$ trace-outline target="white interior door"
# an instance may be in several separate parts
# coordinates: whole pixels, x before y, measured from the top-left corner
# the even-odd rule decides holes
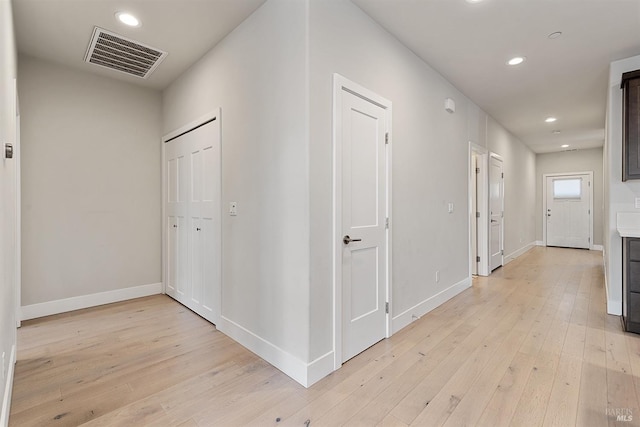
[[[488,184],[489,180],[488,153],[486,149],[470,142],[469,149],[469,165],[470,169],[469,178],[469,195],[470,211],[469,224],[470,236],[469,240],[470,244],[470,268],[471,274],[476,274],[482,276],[488,276],[490,272],[489,241],[489,191]]]
[[[211,322],[215,322],[218,314],[216,308],[219,304],[221,275],[221,225],[220,120],[216,119],[189,131],[165,143],[166,202],[165,206],[166,222],[166,254],[165,267],[166,293]]]
[[[390,105],[384,106],[341,87],[341,108],[337,112],[339,125],[337,131],[341,156],[341,226],[340,230],[342,301],[342,361],[346,361],[386,337],[387,265],[387,149],[385,141],[390,121]]]
[[[471,193],[471,215],[472,215],[470,223],[471,233],[470,231],[471,239],[471,274],[476,275],[478,274],[478,260],[479,256],[478,247],[478,225],[479,215],[477,195],[478,195],[478,181],[477,177],[479,172],[478,161],[478,157],[476,153],[471,153],[471,172],[470,174],[471,180],[470,184],[471,188],[470,195]]]
[[[165,144],[165,159],[167,186],[166,207],[165,212],[167,216],[167,228],[166,233],[167,237],[166,282],[166,293],[174,298],[179,299],[184,297],[186,284],[189,280],[184,275],[189,271],[184,267],[187,262],[188,248],[187,244],[188,238],[186,223],[187,214],[188,182],[188,151],[184,144],[180,144],[177,139]]]
[[[546,176],[546,246],[553,246],[590,249],[591,239],[591,187],[589,174],[582,174],[578,175]]]
[[[490,268],[493,270],[503,265],[503,236],[504,226],[503,221],[504,199],[504,186],[503,163],[501,159],[492,155],[490,158],[489,190],[490,224]]]

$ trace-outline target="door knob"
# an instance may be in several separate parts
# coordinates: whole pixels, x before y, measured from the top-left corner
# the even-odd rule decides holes
[[[345,235],[343,238],[343,242],[346,246],[347,245],[352,242],[357,242],[363,240],[361,239],[351,239],[349,235]]]
[[[492,218],[491,223],[497,223],[498,221],[493,219]]]

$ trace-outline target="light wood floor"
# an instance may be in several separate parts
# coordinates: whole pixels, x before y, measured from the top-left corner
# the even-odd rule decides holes
[[[11,426],[88,425],[225,426],[248,425],[271,426],[402,425],[563,426],[640,426],[640,335],[622,333],[619,317],[606,315],[601,252],[537,247],[486,278],[475,279],[474,286],[393,336],[355,357],[338,371],[306,390],[286,376],[214,329],[211,325],[167,297],[155,296],[27,322],[19,331],[19,346],[10,422]],[[633,417],[631,422],[616,421],[615,413]]]

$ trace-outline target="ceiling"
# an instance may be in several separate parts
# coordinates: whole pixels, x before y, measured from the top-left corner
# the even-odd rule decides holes
[[[260,6],[266,0],[12,0],[17,44],[19,52],[102,75],[157,89],[163,89],[199,59]],[[169,53],[167,57],[147,79],[141,79],[84,62],[84,56],[95,26],[99,27]],[[128,12],[140,18],[142,25],[137,28],[129,28],[115,19],[115,12]]]
[[[640,54],[640,0],[486,0],[472,5],[464,0],[351,0],[441,74],[533,150],[538,153],[603,146],[609,62]],[[505,63],[514,56],[524,56],[527,60],[519,66],[509,67]],[[559,38],[551,39],[547,36],[556,31],[563,32]],[[554,124],[543,122],[549,116],[558,118]]]
[[[537,153],[598,147],[603,145],[609,62],[640,54],[640,0],[486,0],[472,5],[464,0],[351,0]],[[266,0],[13,0],[18,52],[161,90],[188,68],[262,4]],[[83,62],[94,25],[170,53],[157,70],[145,81]],[[116,21],[114,15],[118,11],[128,11],[142,19],[142,27],[129,28]],[[508,67],[505,62],[515,55],[526,56],[526,61],[519,66]],[[563,33],[560,37],[551,40],[547,35],[559,31]],[[557,117],[556,123],[545,123],[544,119],[550,116]]]

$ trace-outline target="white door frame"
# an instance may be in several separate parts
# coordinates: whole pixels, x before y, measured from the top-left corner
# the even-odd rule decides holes
[[[502,189],[502,193],[501,218],[502,220],[500,225],[501,229],[500,248],[502,253],[501,256],[501,262],[500,266],[504,268],[504,239],[505,231],[504,218],[505,196],[505,186],[506,188],[504,177],[504,161],[502,156],[491,151],[488,157],[498,159],[502,164],[502,173],[503,175],[501,179]],[[488,200],[487,211],[488,219],[489,223],[488,227],[490,228],[490,203]],[[490,243],[490,231],[489,229],[488,249],[489,251],[488,256],[491,257],[491,252],[489,247]],[[491,268],[490,261],[489,262],[489,274],[493,271]],[[488,180],[490,180],[490,176],[488,176]],[[489,198],[489,194],[487,194],[487,198]]]
[[[481,259],[477,264],[477,273],[481,276],[487,276],[490,274],[489,265],[489,223],[488,214],[489,210],[488,203],[488,149],[469,141],[468,180],[469,230],[469,277],[472,273],[472,264],[476,262],[473,258],[473,251],[471,247],[473,230],[472,221],[477,221],[477,239],[478,255]],[[477,154],[480,165],[480,172],[477,176],[477,187],[472,189],[473,174],[477,173],[473,170],[472,157]],[[480,214],[480,218],[476,218],[476,214],[472,209],[472,201],[474,191],[477,191],[477,210]]]
[[[16,120],[15,142],[14,147],[15,176],[15,249],[15,273],[14,277],[15,283],[16,313],[16,326],[20,328],[22,319],[21,306],[21,149],[20,116],[19,99],[17,89],[17,79],[14,79],[15,108]]]
[[[161,140],[162,148],[161,152],[162,172],[162,235],[162,292],[166,295],[167,283],[168,278],[166,273],[168,264],[167,249],[167,219],[166,214],[167,190],[166,155],[166,142],[184,134],[214,120],[221,120],[221,109],[217,108],[163,136]],[[213,309],[214,324],[218,325],[221,315],[221,283],[219,283],[220,288],[213,290],[216,296]],[[223,262],[220,262],[220,277],[222,277]],[[222,177],[222,159],[220,162],[220,174]],[[220,148],[222,151],[222,135],[220,135]],[[222,128],[220,124],[220,133]],[[219,230],[221,236],[222,230]],[[220,212],[221,216],[222,219],[222,212]]]
[[[392,231],[391,204],[391,142],[392,138],[391,123],[391,117],[392,105],[390,101],[334,72],[333,77],[333,214],[333,273],[334,331],[333,335],[334,369],[339,369],[343,363],[342,358],[342,239],[342,151],[340,131],[342,104],[342,92],[345,90],[366,100],[376,104],[389,111],[386,125],[389,135],[389,142],[386,146],[386,189],[387,193],[386,202],[386,214],[389,219],[389,226],[386,233],[386,248],[385,261],[387,266],[385,279],[386,299],[390,307],[386,322],[386,338],[391,336],[392,303],[391,286],[391,255],[392,251],[391,242]]]
[[[542,185],[543,191],[542,195],[543,201],[542,205],[543,245],[547,247],[547,222],[546,218],[547,212],[547,177],[567,177],[579,175],[588,175],[590,184],[588,185],[590,198],[590,203],[589,208],[590,212],[589,219],[589,250],[593,250],[594,243],[593,242],[593,219],[594,215],[593,200],[593,171],[584,171],[586,172],[558,173],[543,174],[542,181]]]

